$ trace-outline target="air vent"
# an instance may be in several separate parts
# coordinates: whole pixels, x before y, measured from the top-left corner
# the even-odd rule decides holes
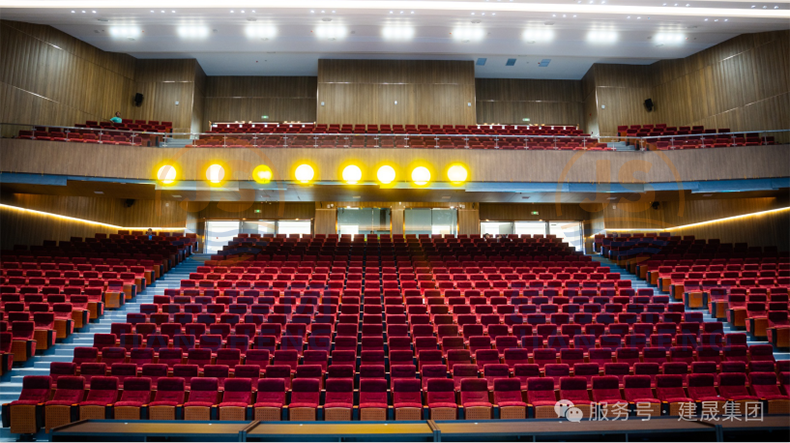
[[[487,58],[478,58],[476,64],[478,66],[483,66],[486,64],[487,60]]]
[[[544,59],[537,65],[540,67],[548,67],[551,61],[551,59]]]
[[[516,62],[517,59],[513,58],[509,58],[508,60],[507,58],[506,66],[514,66]]]

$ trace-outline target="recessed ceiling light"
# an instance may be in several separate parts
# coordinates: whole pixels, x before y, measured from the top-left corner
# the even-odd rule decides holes
[[[77,11],[72,10],[71,13],[75,13]]]
[[[91,12],[94,14],[96,14],[96,11],[94,10]]]
[[[313,13],[316,11],[312,10],[309,12]]]
[[[703,20],[707,22],[707,21],[710,19],[706,18]]]
[[[84,10],[81,11],[83,14],[87,12]]]
[[[729,21],[727,20],[729,19],[724,19],[725,22]]]
[[[411,11],[411,14],[414,14],[414,11]]]
[[[752,5],[751,8],[755,8],[756,6],[757,5]]]

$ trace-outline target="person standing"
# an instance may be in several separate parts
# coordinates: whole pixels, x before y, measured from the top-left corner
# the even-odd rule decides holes
[[[120,124],[122,123],[122,120],[120,111],[117,111],[114,116],[109,120],[113,122],[113,123]]]

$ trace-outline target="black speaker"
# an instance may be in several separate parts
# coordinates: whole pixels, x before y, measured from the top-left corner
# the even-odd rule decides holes
[[[132,207],[135,204],[136,200],[134,199],[126,199],[125,202],[125,207],[128,208]]]
[[[652,209],[656,210],[660,209],[660,203],[655,201],[651,203],[651,205]]]
[[[644,105],[647,111],[650,112],[653,110],[654,104],[651,98],[649,98],[644,101]]]
[[[136,93],[134,98],[134,102],[135,106],[140,107],[142,103],[144,98],[143,94],[139,93]]]

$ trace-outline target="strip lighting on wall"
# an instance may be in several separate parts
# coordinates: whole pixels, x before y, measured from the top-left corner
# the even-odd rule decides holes
[[[790,207],[784,207],[770,210],[716,219],[700,222],[666,228],[634,228],[610,229],[604,228],[603,231],[616,232],[640,232],[659,231],[668,232],[685,229],[707,225],[715,223],[719,223],[732,221],[745,218],[758,216],[781,212],[790,210]]]
[[[149,227],[126,227],[105,223],[56,214],[47,212],[23,208],[4,204],[0,204],[0,209],[6,209],[49,217],[69,221],[85,224],[121,230],[147,230]],[[150,227],[153,231],[160,231],[185,230],[187,227]]]

